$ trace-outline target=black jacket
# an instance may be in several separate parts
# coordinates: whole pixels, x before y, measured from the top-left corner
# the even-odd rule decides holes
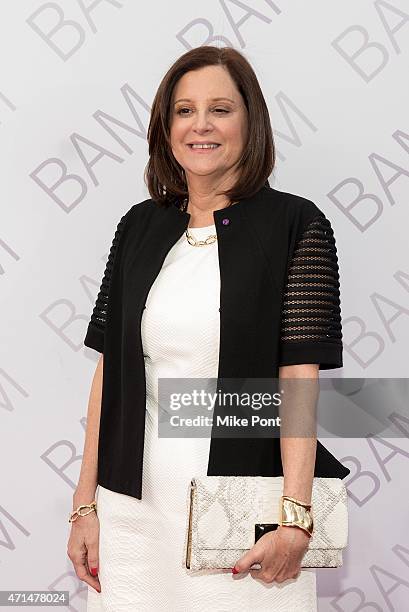
[[[275,190],[267,182],[257,193],[213,214],[217,234],[221,286],[220,295],[220,341],[218,377],[278,378],[278,366],[319,362],[321,370],[342,367],[342,336],[337,252],[333,233],[329,220],[313,202],[296,195]],[[102,282],[89,323],[84,344],[104,354],[102,399],[98,454],[98,484],[111,490],[141,499],[146,395],[145,370],[140,323],[147,296],[168,252],[188,226],[190,215],[173,205],[166,207],[149,199],[132,206],[119,222],[112,244]],[[249,475],[270,476],[283,475],[279,438],[222,438],[212,437],[207,475]],[[314,476],[345,478],[351,472],[318,441]]]

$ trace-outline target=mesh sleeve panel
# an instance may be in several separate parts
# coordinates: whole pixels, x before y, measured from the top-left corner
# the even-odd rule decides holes
[[[84,345],[89,347],[103,354],[104,346],[104,335],[106,323],[110,285],[113,267],[118,245],[125,222],[125,214],[118,223],[111,246],[101,284],[91,316],[84,341]]]
[[[304,231],[294,251],[288,274],[287,283],[284,295],[281,323],[281,351],[279,365],[292,365],[308,363],[318,363],[321,370],[342,367],[342,337],[339,274],[337,252],[334,234],[329,220],[322,214],[312,220]]]

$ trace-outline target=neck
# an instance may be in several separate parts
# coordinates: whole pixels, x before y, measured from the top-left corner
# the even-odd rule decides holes
[[[230,202],[225,206],[218,207],[204,210],[200,209],[198,210],[190,201],[186,202],[180,207],[186,212],[188,212],[191,216],[189,223],[189,227],[203,227],[213,225],[214,221],[213,212],[230,206]]]
[[[188,201],[184,210],[191,215],[190,226],[205,226],[214,224],[213,212],[224,209],[232,204],[229,198],[220,192],[230,189],[235,184],[237,177],[233,171],[224,173],[221,178],[199,177],[186,172],[186,177],[188,196]]]

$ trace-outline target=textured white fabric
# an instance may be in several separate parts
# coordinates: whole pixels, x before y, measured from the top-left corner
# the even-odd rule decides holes
[[[141,500],[98,487],[97,496],[100,525],[99,571],[101,594],[88,587],[88,612],[182,612],[235,611],[316,612],[317,607],[315,570],[303,570],[298,579],[279,584],[266,584],[247,573],[234,576],[230,570],[204,570],[191,575],[182,566],[187,510],[187,491],[191,476],[206,475],[210,438],[157,438],[157,382],[159,377],[217,377],[219,346],[219,319],[220,279],[217,242],[203,247],[191,247],[183,234],[167,255],[160,272],[150,290],[142,316],[141,329],[145,361],[147,394],[142,496]],[[191,233],[200,239],[217,232],[213,226],[191,229]]]

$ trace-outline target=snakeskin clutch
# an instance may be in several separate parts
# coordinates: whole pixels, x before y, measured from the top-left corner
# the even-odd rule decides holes
[[[283,476],[275,477],[247,476],[203,476],[192,479],[188,489],[187,504],[187,524],[182,567],[191,570],[232,568],[237,560],[254,545],[257,540],[264,533],[277,527],[279,523],[279,504],[283,489]],[[342,551],[347,546],[348,532],[348,518],[347,493],[345,485],[341,479],[314,477],[312,491],[312,509],[314,524],[314,531],[301,564],[303,568],[325,568],[342,566]],[[256,569],[261,565],[255,564],[250,569]]]

